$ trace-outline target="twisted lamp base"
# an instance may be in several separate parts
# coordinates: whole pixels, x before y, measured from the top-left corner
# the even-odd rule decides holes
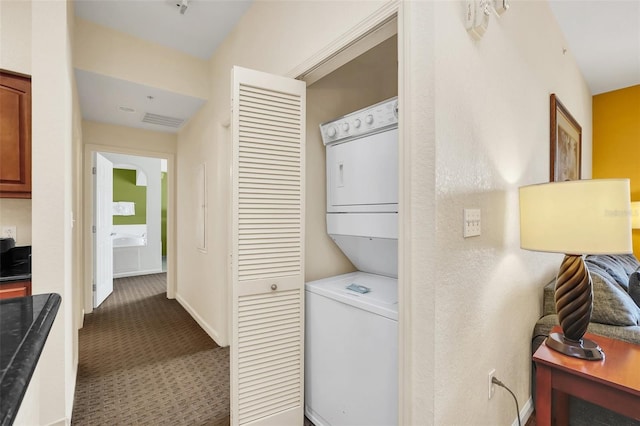
[[[546,345],[557,351],[573,357],[589,360],[602,360],[604,355],[597,343],[583,337],[586,331],[591,317],[593,296],[591,278],[581,255],[565,255],[556,279],[555,296],[556,308],[563,333],[551,333],[546,340]]]

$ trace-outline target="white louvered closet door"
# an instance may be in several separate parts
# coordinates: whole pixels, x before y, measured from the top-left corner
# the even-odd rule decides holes
[[[232,316],[231,373],[231,425],[299,425],[303,424],[304,368],[304,159],[306,91],[304,82],[237,67],[232,70],[232,124],[233,159]]]

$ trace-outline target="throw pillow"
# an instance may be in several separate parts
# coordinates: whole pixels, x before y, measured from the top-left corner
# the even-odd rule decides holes
[[[623,288],[605,271],[592,264],[589,268],[592,279],[593,287],[593,309],[591,321],[597,323],[624,326],[631,326],[640,325],[640,308]]]
[[[630,274],[629,279],[629,294],[639,308],[640,306],[640,266],[637,270]]]
[[[624,255],[591,255],[586,258],[586,264],[589,269],[593,265],[595,265],[602,269],[611,276],[612,279],[626,291],[628,291],[628,282],[629,274],[637,268],[638,266],[637,262],[630,265],[629,262]]]

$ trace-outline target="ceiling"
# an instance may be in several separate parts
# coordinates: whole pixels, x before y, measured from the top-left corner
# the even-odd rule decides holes
[[[215,50],[233,28],[252,3],[249,0],[106,0],[76,0],[74,3],[75,13],[78,17],[161,45],[179,50],[202,59],[209,59]],[[185,14],[180,14],[180,2],[188,4]]]
[[[74,10],[77,17],[207,60],[234,27],[251,4],[251,0],[74,0]],[[177,132],[203,104],[204,100],[94,73],[76,70],[76,79],[83,119],[164,132]],[[163,123],[173,122],[172,126],[142,122],[146,112],[168,118]],[[180,14],[180,5],[186,3],[187,8],[184,14]],[[136,110],[123,112],[122,108]],[[183,123],[173,127],[179,120]]]
[[[201,108],[206,100],[182,95],[163,90],[82,70],[75,70],[76,81],[83,118],[87,120],[109,123],[117,125],[169,132],[174,132]],[[165,123],[159,126],[158,122]]]
[[[550,6],[566,38],[568,50],[572,53],[593,95],[640,84],[640,0],[550,0]]]
[[[77,0],[73,3],[76,15],[83,19],[205,59],[209,58],[250,6],[251,0]],[[640,0],[549,0],[550,6],[565,36],[568,50],[573,54],[593,95],[630,86],[640,84]],[[140,122],[145,112],[181,119],[186,123],[202,104],[203,100],[161,90],[101,75],[77,70],[76,75],[82,112],[85,119],[167,132],[177,132],[180,127],[170,127]],[[186,2],[188,7],[184,14],[179,13],[179,4]],[[121,105],[137,110],[130,113],[122,112]],[[511,7],[517,7],[517,2],[513,0]]]

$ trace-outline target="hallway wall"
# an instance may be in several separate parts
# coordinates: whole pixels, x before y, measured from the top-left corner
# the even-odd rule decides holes
[[[593,96],[593,178],[630,178],[631,201],[640,201],[640,169],[638,162],[640,155],[640,85],[630,87]],[[636,257],[640,258],[640,229],[633,229],[633,251]]]

